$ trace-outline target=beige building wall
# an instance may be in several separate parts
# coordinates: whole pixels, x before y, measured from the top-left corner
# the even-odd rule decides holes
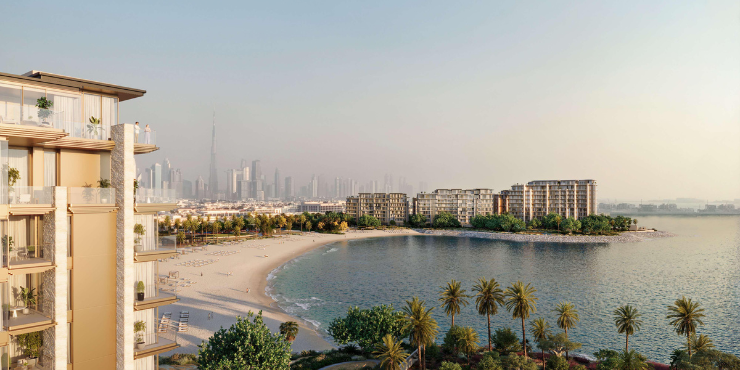
[[[97,182],[101,177],[101,157],[98,153],[94,153],[72,150],[61,150],[59,157],[58,180],[60,186],[73,187],[83,187],[87,185],[91,185],[97,188]]]

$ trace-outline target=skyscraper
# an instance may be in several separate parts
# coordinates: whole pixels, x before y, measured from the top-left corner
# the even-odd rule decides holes
[[[195,190],[195,195],[196,199],[202,199],[206,197],[205,190],[205,182],[202,176],[198,176],[198,177],[195,184],[196,189]]]
[[[262,177],[261,164],[260,160],[254,160],[252,163],[252,167],[251,180],[255,181],[256,180],[262,180]]]
[[[227,199],[234,199],[237,189],[237,175],[240,171],[234,169],[230,169],[226,171],[226,195]]]
[[[285,178],[284,182],[285,180],[284,196],[287,200],[295,196],[294,191],[292,178],[293,177],[289,176]]]
[[[170,177],[171,166],[170,162],[168,158],[165,158],[162,163],[162,181],[166,181],[169,184],[173,183],[172,182],[171,175]]]
[[[215,114],[215,109],[214,112],[213,117],[212,140],[212,144],[210,164],[209,188],[213,195],[217,194],[219,189],[218,182],[218,173],[216,159],[216,137]]]
[[[162,166],[158,163],[156,163],[151,166],[152,174],[152,180],[151,185],[155,195],[161,195],[162,183]]]
[[[276,167],[275,171],[274,182],[274,186],[273,190],[274,194],[273,193],[274,198],[279,198],[281,197],[281,193],[280,188],[281,190],[280,175],[279,171]]]

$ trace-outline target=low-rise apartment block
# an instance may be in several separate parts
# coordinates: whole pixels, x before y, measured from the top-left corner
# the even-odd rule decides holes
[[[346,203],[346,213],[358,220],[362,215],[369,215],[375,217],[383,224],[388,225],[392,221],[399,225],[404,224],[408,218],[408,196],[404,193],[361,193],[357,196],[348,197]]]
[[[158,355],[178,347],[175,329],[159,319],[159,307],[178,301],[174,293],[165,291],[167,279],[158,275],[158,260],[174,255],[174,251],[159,248],[155,214],[177,207],[172,189],[134,190],[136,169],[134,155],[157,151],[155,132],[119,122],[119,103],[145,95],[143,90],[42,72],[34,71],[23,75],[0,73],[0,234],[0,303],[4,310],[0,318],[0,369],[26,368],[41,369],[138,369],[157,369]],[[37,343],[40,338],[40,346],[31,348],[32,357],[22,343]]]
[[[436,215],[442,212],[447,212],[456,217],[458,221],[465,226],[469,226],[473,217],[477,215],[487,215],[494,214],[495,210],[494,205],[494,193],[492,189],[484,189],[438,189],[430,193],[418,193],[416,198],[413,199],[413,210],[414,214],[421,214],[431,223]]]
[[[597,213],[597,185],[595,180],[547,180],[545,181],[532,181],[525,184],[517,184],[512,186],[510,190],[503,191],[495,197],[494,205],[497,215],[506,212],[526,221],[536,218],[541,218],[550,213],[557,213],[565,217],[582,218]]]
[[[340,213],[345,211],[345,203],[340,201],[336,202],[330,202],[308,201],[303,201],[298,207],[298,213],[308,212],[309,213],[322,213],[333,212]]]

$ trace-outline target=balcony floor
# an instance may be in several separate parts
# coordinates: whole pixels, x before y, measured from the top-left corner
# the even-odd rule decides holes
[[[159,337],[156,343],[147,344],[141,349],[135,349],[135,359],[143,358],[146,357],[162,353],[167,352],[179,347],[176,341],[160,337]]]
[[[21,310],[17,311],[17,317],[9,317],[5,324],[9,331],[13,334],[12,331],[17,330],[21,330],[29,328],[40,327],[46,326],[53,323],[53,320],[32,309],[29,314],[23,314]]]

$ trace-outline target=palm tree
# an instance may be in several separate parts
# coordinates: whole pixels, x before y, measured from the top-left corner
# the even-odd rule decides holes
[[[640,330],[640,328],[643,322],[638,318],[642,316],[633,306],[626,305],[620,307],[614,311],[614,321],[619,333],[626,334],[625,351],[628,351],[629,340],[629,336]]]
[[[536,312],[536,303],[537,299],[534,295],[536,289],[529,284],[524,285],[521,281],[514,282],[511,287],[508,287],[504,294],[506,309],[511,312],[514,319],[521,318],[523,338],[522,345],[524,349],[524,356],[527,357],[526,337],[525,326],[525,320],[529,318],[530,314]]]
[[[624,351],[621,355],[619,360],[621,364],[620,369],[625,370],[646,370],[651,367],[646,362],[646,358],[642,355],[638,353],[634,350]]]
[[[301,233],[303,229],[303,225],[306,223],[307,219],[305,215],[301,214],[298,218],[299,221],[301,226]]]
[[[703,325],[701,318],[705,317],[703,308],[700,308],[700,304],[682,296],[681,299],[676,300],[672,306],[668,306],[669,313],[667,317],[678,335],[686,335],[687,339],[687,348],[690,359],[692,355],[691,342],[691,335],[695,333],[697,325]]]
[[[461,335],[458,339],[458,347],[462,352],[466,354],[469,367],[470,364],[470,355],[476,351],[480,347],[478,346],[479,338],[477,332],[471,327],[464,327]]]
[[[713,341],[707,336],[702,334],[697,337],[695,333],[691,336],[691,346],[697,353],[703,351],[708,350],[714,348]]]
[[[279,329],[281,335],[283,335],[288,342],[293,342],[297,335],[299,330],[299,327],[297,323],[293,321],[289,321],[280,324]]]
[[[225,230],[227,233],[231,233],[233,230],[233,224],[231,220],[226,219],[223,223],[224,232]]]
[[[474,285],[473,290],[476,294],[475,298],[476,307],[479,314],[487,316],[488,334],[488,350],[491,351],[491,327],[490,316],[498,313],[498,306],[503,306],[503,292],[500,288],[500,285],[493,279],[487,280],[484,278],[480,278],[478,282]]]
[[[466,298],[470,298],[470,296],[465,294],[466,290],[461,288],[461,283],[456,281],[454,279],[445,286],[439,287],[442,289],[439,300],[443,304],[440,306],[444,308],[446,315],[452,317],[451,327],[455,326],[455,315],[460,313],[461,308],[468,304]]]
[[[396,340],[392,335],[386,334],[382,339],[382,343],[376,346],[376,351],[372,352],[381,360],[380,364],[383,369],[390,370],[401,370],[401,364],[405,363],[405,359],[408,357],[408,353],[403,350],[401,342]]]
[[[426,345],[433,343],[438,333],[438,323],[432,318],[431,313],[434,307],[426,311],[425,301],[420,301],[418,297],[413,297],[412,301],[406,301],[406,307],[403,308],[404,320],[404,331],[409,333],[409,342],[417,347],[417,351],[421,369],[425,368],[425,357],[424,352]]]
[[[579,321],[579,317],[578,312],[573,304],[569,302],[560,302],[553,311],[558,314],[557,323],[558,327],[564,330],[566,339],[567,339],[568,335],[568,330],[576,326],[577,322]],[[566,351],[566,359],[570,358],[569,357],[568,351]]]
[[[234,232],[236,237],[239,237],[241,233],[241,231],[244,226],[244,220],[241,218],[235,218],[237,219],[233,222],[234,224]]]
[[[548,322],[543,318],[538,318],[530,323],[533,336],[534,336],[535,340],[539,342],[545,340],[551,333],[551,328]],[[542,352],[543,370],[545,370],[545,366],[544,349],[541,349]]]

